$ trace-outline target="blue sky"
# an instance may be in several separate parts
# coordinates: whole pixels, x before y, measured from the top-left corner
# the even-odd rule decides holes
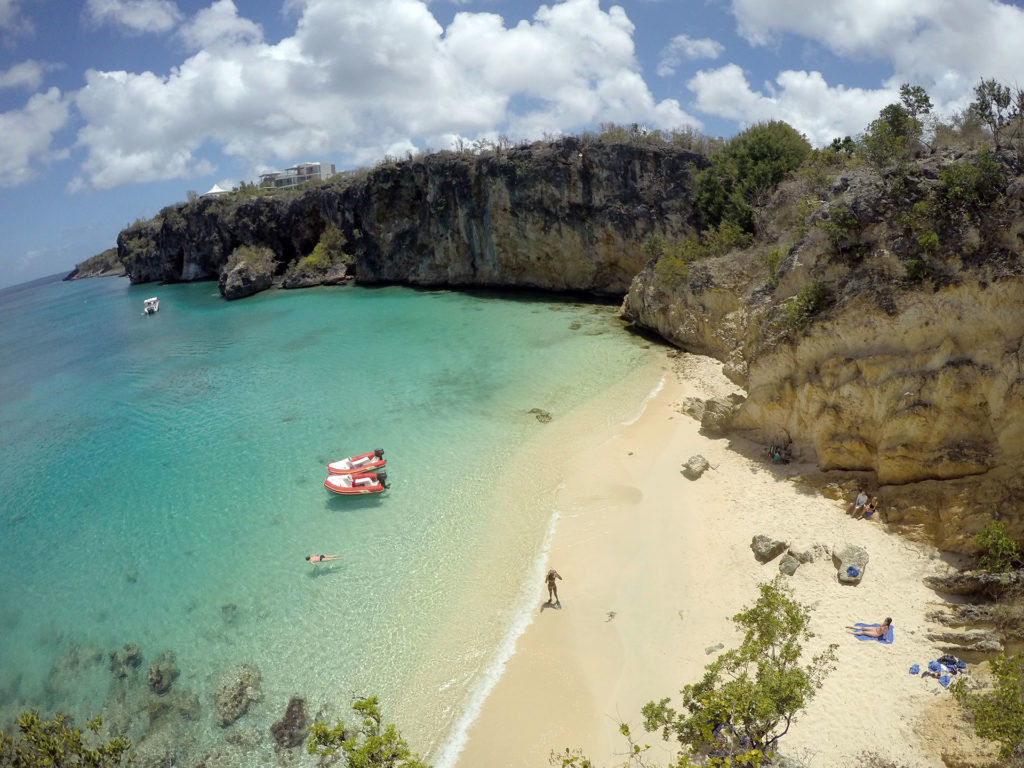
[[[922,85],[943,116],[967,105],[981,76],[1012,85],[1024,84],[1024,13],[1019,4],[989,0],[706,0],[566,0],[544,4],[523,0],[88,0],[0,0],[0,287],[59,272],[115,244],[119,229],[217,183],[226,188],[302,161],[332,162],[340,169],[371,165],[385,155],[451,147],[458,140],[530,139],[591,129],[608,122],[666,129],[692,127],[710,136],[730,136],[750,124],[769,119],[786,120],[817,145],[861,132],[906,82]]]

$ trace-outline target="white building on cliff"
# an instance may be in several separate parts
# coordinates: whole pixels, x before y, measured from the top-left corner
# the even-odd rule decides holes
[[[260,175],[260,187],[283,188],[294,187],[311,180],[325,180],[336,173],[334,164],[315,162],[306,162],[287,169]]]

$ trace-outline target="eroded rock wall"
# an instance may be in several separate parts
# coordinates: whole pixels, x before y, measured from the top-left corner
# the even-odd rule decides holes
[[[349,175],[302,193],[204,199],[167,208],[160,216],[121,232],[118,251],[133,282],[217,279],[231,251],[240,245],[265,245],[274,251],[279,274],[294,260],[311,252],[328,223],[340,228],[356,261],[352,270],[361,283],[400,283],[424,286],[529,288],[622,296],[644,262],[640,244],[653,233],[671,237],[693,230],[691,198],[694,171],[707,162],[698,155],[665,145],[613,144],[569,138],[554,143],[515,148],[478,156],[448,152],[382,165],[371,171]]]

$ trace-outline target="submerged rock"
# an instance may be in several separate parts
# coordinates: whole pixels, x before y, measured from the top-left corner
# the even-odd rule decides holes
[[[283,748],[293,748],[299,746],[303,743],[308,732],[304,698],[293,696],[290,700],[282,719],[274,723],[270,729],[277,744]]]
[[[173,652],[168,650],[162,653],[154,662],[150,664],[147,679],[147,684],[150,690],[159,695],[166,694],[170,689],[174,681],[179,675],[179,670],[176,664]]]
[[[258,669],[253,665],[245,663],[234,666],[221,677],[216,687],[214,698],[215,715],[217,723],[222,726],[229,725],[245,714],[251,702],[261,699],[261,675]]]
[[[141,664],[142,660],[141,653],[138,646],[132,642],[124,646],[121,650],[110,652],[110,668],[114,675],[115,679],[124,680],[134,673]]]

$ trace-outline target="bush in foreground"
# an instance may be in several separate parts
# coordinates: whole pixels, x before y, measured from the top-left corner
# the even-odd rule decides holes
[[[98,740],[83,734],[80,729],[72,726],[67,718],[60,714],[55,714],[52,721],[42,720],[35,710],[21,713],[17,721],[18,733],[17,738],[0,731],[0,766],[10,766],[14,768],[33,768],[73,766],[87,766],[91,768],[111,768],[122,765],[127,752],[131,749],[131,742],[123,735],[92,748],[85,742]],[[102,723],[100,717],[87,722],[87,729],[92,734],[98,734]]]
[[[1009,657],[1002,656],[988,662],[996,681],[994,688],[987,691],[975,692],[968,690],[967,680],[960,678],[951,688],[954,698],[972,717],[977,736],[999,743],[999,756],[1007,768],[1024,768],[1024,653]]]
[[[362,721],[356,726],[349,726],[339,721],[332,729],[320,720],[312,725],[307,743],[307,753],[320,756],[322,765],[331,765],[341,760],[346,768],[429,768],[410,749],[393,724],[382,726],[382,716],[375,696],[355,700],[351,708]]]

